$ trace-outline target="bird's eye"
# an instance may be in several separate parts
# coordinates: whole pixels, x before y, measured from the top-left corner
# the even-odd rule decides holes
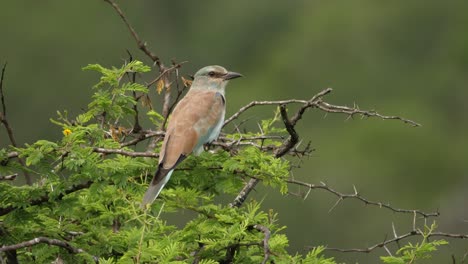
[[[213,71],[211,71],[207,74],[211,77],[215,76],[215,72]]]

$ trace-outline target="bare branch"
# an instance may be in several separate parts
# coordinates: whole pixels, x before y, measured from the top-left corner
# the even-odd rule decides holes
[[[157,64],[159,68],[163,67],[158,56],[151,52],[147,47],[146,42],[142,41],[141,39],[134,29],[130,24],[123,12],[117,4],[112,0],[103,0],[106,2],[110,4],[115,10],[119,15],[123,21],[126,25],[131,34],[137,43],[138,46],[151,60]]]
[[[135,145],[140,142],[153,137],[164,137],[165,133],[164,131],[154,131],[149,130],[145,131],[140,131],[139,136],[132,140],[125,142],[121,144],[121,147],[127,147],[125,146]]]
[[[327,247],[326,250],[342,252],[346,253],[348,252],[369,253],[378,248],[383,248],[387,245],[392,243],[396,243],[400,241],[409,237],[423,235],[423,232],[419,230],[413,230],[409,232],[399,236],[397,236],[391,239],[384,239],[384,241],[377,243],[372,246],[365,248],[355,248],[343,249],[339,248]],[[457,239],[468,239],[468,234],[455,234],[440,232],[434,232],[427,235],[427,237],[443,237]],[[309,247],[310,250],[315,247]]]
[[[378,117],[385,120],[398,120],[416,127],[420,126],[422,125],[418,123],[408,119],[397,116],[388,116],[382,115],[373,110],[369,111],[363,111],[356,107],[357,108],[352,108],[344,106],[338,106],[329,104],[325,102],[321,102],[316,106],[320,109],[326,112],[331,113],[342,113],[350,115],[351,117],[357,114],[362,116],[365,117]]]
[[[328,88],[323,90],[315,95],[309,100],[299,100],[295,99],[278,101],[253,101],[241,108],[234,114],[225,121],[224,126],[236,119],[244,112],[253,107],[259,105],[275,105],[298,104],[303,104],[303,105],[296,114],[291,120],[292,124],[295,125],[297,121],[301,118],[306,109],[311,108],[317,108],[328,113],[340,113],[347,114],[351,116],[358,114],[364,117],[378,117],[382,119],[388,119],[399,120],[412,125],[413,126],[420,126],[420,124],[408,119],[396,116],[388,116],[382,115],[374,111],[367,111],[361,110],[356,107],[352,108],[345,106],[332,105],[323,101],[323,97],[328,94],[332,92],[332,88]]]
[[[295,126],[308,108],[316,108],[329,113],[342,113],[347,114],[352,117],[353,115],[358,114],[364,117],[378,117],[382,119],[397,119],[415,126],[421,126],[417,123],[407,119],[396,116],[385,116],[373,111],[364,111],[357,108],[351,108],[344,106],[338,106],[329,104],[323,101],[323,97],[331,92],[332,88],[328,88],[316,94],[308,101],[295,99],[279,101],[254,101],[239,109],[238,111],[225,121],[224,126],[228,124],[240,116],[244,112],[253,107],[259,105],[279,105],[283,122],[290,136],[280,147],[275,150],[275,157],[279,158],[290,152],[292,150],[294,150],[299,140],[299,136],[295,130]],[[252,177],[236,197],[234,201],[229,205],[232,207],[240,207],[252,189],[255,187],[259,180]],[[291,119],[288,118],[286,106],[288,104],[295,104],[297,103],[303,104],[302,105]]]
[[[81,248],[77,248],[73,246],[69,243],[68,242],[50,238],[44,237],[38,237],[33,239],[16,244],[12,245],[4,246],[0,247],[0,252],[5,252],[33,246],[42,243],[46,244],[60,247],[65,249],[70,253],[74,254],[78,254],[82,253],[89,254]],[[98,264],[98,258],[94,256],[93,257],[94,261]]]
[[[135,101],[135,104],[133,105],[134,115],[134,124],[132,130],[132,132],[136,133],[140,132],[142,128],[140,124],[139,117],[138,103],[137,103],[139,98],[137,95],[136,91],[132,91],[132,95]],[[132,72],[130,78],[130,72],[126,72],[127,77],[129,78],[132,83],[136,83],[136,78],[137,74],[136,72]],[[129,60],[130,62],[133,61],[133,57],[130,51],[128,49],[127,52],[129,56]]]
[[[3,90],[3,84],[4,76],[7,64],[6,61],[3,67],[1,72],[0,83],[0,95],[2,107],[2,112],[0,118],[1,119],[3,120],[4,117],[6,117],[6,107]]]
[[[175,64],[171,67],[166,69],[161,73],[154,79],[147,84],[145,85],[149,88],[152,85],[154,84],[167,74],[168,74],[175,70],[180,68],[182,65],[183,64],[188,62],[186,61],[185,61]]]
[[[158,158],[159,156],[159,154],[152,152],[138,152],[128,151],[121,149],[115,149],[97,148],[97,147],[93,149],[94,152],[106,154],[116,154],[133,157],[149,157]]]
[[[302,186],[306,187],[310,189],[320,189],[325,190],[333,194],[338,197],[337,203],[332,207],[332,209],[340,202],[346,199],[355,199],[360,201],[367,205],[371,205],[376,206],[380,208],[385,208],[397,213],[403,213],[416,214],[421,216],[425,218],[432,217],[436,217],[441,214],[438,212],[431,212],[429,213],[418,210],[396,208],[387,203],[378,202],[369,200],[360,195],[356,190],[351,194],[346,194],[339,192],[334,189],[323,183],[319,185],[307,183],[293,179],[286,180],[288,183]]]

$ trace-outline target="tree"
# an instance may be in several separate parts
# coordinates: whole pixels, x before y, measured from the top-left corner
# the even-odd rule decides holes
[[[207,151],[199,157],[189,157],[178,169],[159,199],[145,211],[140,210],[139,203],[149,181],[156,168],[158,154],[166,123],[174,106],[190,85],[190,77],[181,77],[179,71],[184,63],[173,62],[169,68],[148,48],[131,26],[118,6],[112,0],[106,0],[119,14],[126,24],[139,47],[156,65],[155,70],[132,57],[120,68],[106,68],[95,63],[83,69],[98,72],[101,76],[99,82],[92,88],[96,91],[86,110],[76,117],[70,117],[66,111],[61,111],[52,121],[63,133],[63,137],[58,143],[43,139],[20,148],[15,142],[12,129],[8,122],[3,88],[4,66],[0,85],[2,108],[0,118],[10,137],[11,146],[0,151],[2,180],[11,180],[22,174],[39,178],[34,184],[19,187],[1,182],[0,231],[3,256],[7,263],[26,262],[46,263],[52,261],[70,263],[90,262],[111,263],[337,263],[331,258],[323,256],[323,251],[334,249],[320,246],[315,247],[305,256],[287,253],[288,239],[282,232],[285,228],[277,223],[278,216],[273,210],[261,211],[261,202],[246,199],[258,182],[288,195],[288,185],[301,185],[307,190],[321,189],[336,195],[339,202],[348,198],[401,213],[415,214],[415,222],[410,232],[387,240],[372,247],[355,251],[369,251],[404,239],[410,236],[421,236],[421,243],[402,247],[396,256],[382,257],[384,263],[413,263],[445,243],[445,240],[428,240],[432,235],[467,239],[467,235],[436,232],[434,224],[420,230],[416,222],[416,215],[425,219],[439,214],[396,208],[388,204],[369,200],[358,193],[344,194],[324,184],[315,185],[296,180],[289,175],[294,166],[313,151],[310,144],[302,144],[296,127],[308,110],[313,109],[330,113],[398,120],[417,127],[417,122],[396,116],[385,116],[376,112],[327,103],[324,98],[333,91],[329,87],[306,100],[252,101],[226,120],[224,134],[216,141],[206,147]],[[249,130],[243,126],[242,114],[262,105],[275,106],[272,117],[261,122],[258,130]],[[183,210],[193,211],[196,215],[184,227],[178,228],[167,224],[159,217],[164,212],[179,212]],[[149,94],[155,91],[164,97],[161,114],[153,109]],[[216,198],[223,194],[236,196],[231,203],[220,203]],[[146,85],[139,82],[139,76],[144,74],[157,77]],[[232,125],[231,133],[226,129]]]

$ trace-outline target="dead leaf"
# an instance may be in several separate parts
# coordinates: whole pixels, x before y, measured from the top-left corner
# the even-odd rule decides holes
[[[163,79],[162,78],[160,79],[156,82],[156,91],[159,93],[157,94],[161,94],[161,93],[164,88],[165,84]]]

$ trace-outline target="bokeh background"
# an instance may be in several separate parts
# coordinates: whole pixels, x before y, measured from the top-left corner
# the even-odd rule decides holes
[[[153,51],[167,63],[172,59],[189,61],[182,69],[183,74],[192,74],[200,67],[211,64],[219,64],[244,74],[245,78],[232,82],[227,91],[228,115],[252,100],[299,98],[307,99],[324,88],[331,87],[335,90],[327,99],[330,103],[349,105],[357,104],[361,109],[374,109],[384,114],[400,115],[422,123],[422,127],[414,128],[399,122],[356,118],[350,121],[341,115],[326,115],[316,110],[308,111],[298,130],[303,140],[311,140],[316,152],[294,172],[295,177],[311,183],[324,182],[343,192],[353,192],[353,185],[369,199],[389,202],[396,207],[441,212],[438,222],[440,231],[456,233],[468,233],[468,136],[468,12],[468,1],[422,1],[247,1],[156,1],[119,1],[132,24]],[[101,0],[73,1],[54,0],[40,1],[15,0],[0,2],[0,63],[8,62],[5,84],[9,120],[21,145],[43,138],[53,140],[61,138],[61,131],[48,121],[59,110],[68,109],[72,116],[85,108],[92,93],[91,87],[97,80],[97,74],[81,71],[82,66],[93,63],[119,67],[127,58],[127,48],[139,59],[151,63],[138,49],[123,23],[110,6]],[[253,197],[264,200],[263,206],[277,211],[290,239],[290,252],[305,253],[307,246],[325,245],[345,248],[370,246],[392,236],[392,222],[398,232],[408,232],[413,215],[395,214],[383,209],[367,207],[356,201],[345,201],[329,212],[337,198],[320,190],[313,191],[306,200],[291,196],[285,197],[270,189],[258,187]],[[468,242],[460,240],[450,240],[450,245],[443,248],[429,263],[452,263],[451,254],[459,261],[468,250]],[[377,256],[387,254],[380,248],[374,254],[326,253],[345,263],[379,263]],[[261,107],[244,115],[255,121],[271,115],[275,108]],[[0,147],[9,144],[3,127],[0,131]],[[168,216],[168,221],[178,224],[179,217]],[[154,105],[159,108],[160,100],[155,100]],[[300,191],[294,186],[290,191]]]

